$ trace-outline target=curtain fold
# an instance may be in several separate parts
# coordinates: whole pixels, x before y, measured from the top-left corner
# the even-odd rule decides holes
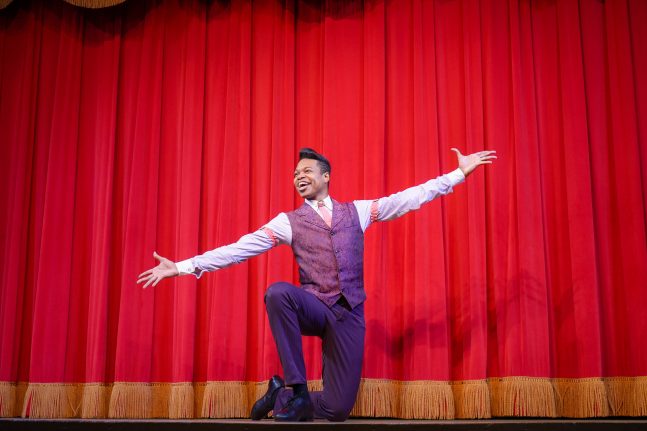
[[[301,203],[290,182],[298,148],[310,145],[332,160],[331,195],[339,201],[379,198],[456,169],[453,146],[465,153],[496,148],[500,159],[470,176],[453,193],[395,221],[374,224],[365,233],[366,341],[363,377],[354,416],[417,418],[482,418],[496,416],[647,416],[647,331],[647,149],[644,126],[647,122],[647,4],[640,0],[499,1],[279,0],[211,2],[178,0],[127,2],[120,8],[90,11],[56,2],[20,1],[0,13],[0,183],[6,186],[0,198],[0,417],[244,417],[280,365],[265,313],[263,293],[272,282],[299,280],[291,251],[286,246],[200,279],[181,277],[144,290],[135,283],[137,275],[154,264],[153,251],[177,261],[233,241]],[[321,349],[317,339],[306,337],[304,351],[311,389],[321,388]]]

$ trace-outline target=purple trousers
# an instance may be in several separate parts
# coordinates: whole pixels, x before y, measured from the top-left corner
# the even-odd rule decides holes
[[[322,339],[323,391],[310,393],[315,409],[315,418],[342,421],[347,419],[354,405],[360,381],[363,359],[365,330],[364,307],[362,303],[351,310],[345,301],[339,302],[330,308],[312,294],[289,283],[282,282],[271,285],[265,295],[265,303],[272,332],[283,369],[286,386],[307,383],[302,347],[302,335],[317,336]],[[279,393],[274,409],[278,411],[285,406],[292,395],[292,389],[286,388]]]

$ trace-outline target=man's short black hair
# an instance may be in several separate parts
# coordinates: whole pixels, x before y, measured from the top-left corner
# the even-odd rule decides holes
[[[319,166],[322,174],[328,172],[330,175],[331,171],[331,167],[330,163],[327,158],[322,155],[314,150],[310,148],[302,148],[299,152],[299,160],[306,159],[310,159],[317,160]]]

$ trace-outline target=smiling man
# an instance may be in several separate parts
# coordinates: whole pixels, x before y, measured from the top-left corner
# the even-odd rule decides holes
[[[492,163],[496,156],[494,151],[483,151],[464,156],[455,148],[459,168],[447,174],[389,196],[373,200],[357,200],[350,203],[341,203],[329,198],[331,165],[324,156],[309,148],[299,151],[299,161],[294,172],[294,186],[305,202],[301,207],[288,213],[281,213],[254,233],[245,235],[233,244],[217,248],[195,257],[175,263],[154,253],[160,264],[142,273],[137,282],[155,286],[164,278],[188,274],[200,277],[204,271],[214,271],[245,260],[282,244],[291,246],[299,268],[300,287],[284,282],[272,284],[266,291],[265,302],[272,333],[276,343],[285,379],[275,375],[269,380],[267,393],[254,404],[250,415],[253,420],[264,419],[272,410],[276,421],[307,421],[317,417],[340,422],[348,417],[354,405],[360,381],[363,358],[365,328],[364,313],[363,258],[364,232],[373,222],[391,220],[401,216],[440,196],[447,194],[479,165]],[[318,336],[322,341],[323,365],[323,391],[308,393],[306,373],[302,349],[302,335]]]

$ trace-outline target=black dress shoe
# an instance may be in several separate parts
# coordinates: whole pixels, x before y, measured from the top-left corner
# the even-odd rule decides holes
[[[268,390],[261,398],[256,401],[251,410],[250,417],[253,420],[259,420],[265,418],[273,408],[280,388],[285,386],[284,382],[279,375],[275,375],[268,381]]]
[[[304,395],[296,395],[289,400],[286,406],[277,413],[275,411],[274,418],[277,421],[295,422],[302,421],[312,421],[314,417],[314,406],[308,393]]]

